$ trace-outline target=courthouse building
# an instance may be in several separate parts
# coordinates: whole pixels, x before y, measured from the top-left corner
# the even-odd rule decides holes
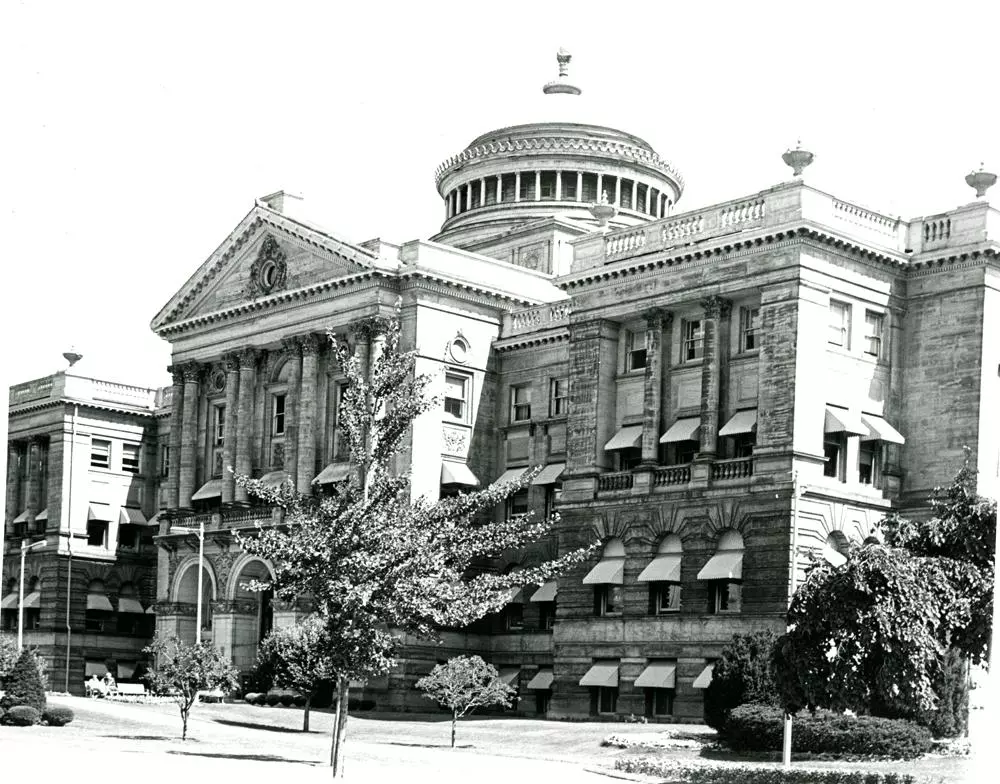
[[[353,328],[372,315],[391,315],[401,300],[404,345],[418,351],[417,372],[429,374],[442,405],[416,421],[405,463],[416,494],[433,498],[544,467],[498,514],[561,513],[553,539],[493,565],[501,570],[598,540],[602,551],[555,582],[518,591],[503,612],[433,645],[409,639],[399,665],[387,678],[364,685],[364,696],[389,709],[427,709],[412,683],[438,662],[463,651],[482,654],[521,692],[518,712],[556,717],[633,714],[678,721],[699,721],[713,662],[734,632],[783,628],[792,569],[801,575],[812,554],[837,561],[891,509],[921,512],[931,487],[949,481],[971,447],[984,493],[997,494],[1000,428],[988,401],[1000,399],[1000,344],[983,337],[1000,332],[1000,214],[981,199],[947,211],[904,221],[809,187],[800,175],[813,155],[796,149],[783,156],[795,173],[778,185],[719,204],[683,210],[683,177],[641,138],[609,126],[567,121],[579,92],[566,75],[568,55],[559,53],[560,77],[544,87],[554,116],[485,133],[439,167],[435,177],[445,220],[430,240],[346,242],[350,226],[320,227],[300,199],[282,191],[259,199],[237,227],[219,227],[223,242],[153,319],[152,329],[171,344],[173,387],[159,394],[170,415],[149,404],[146,434],[161,476],[150,480],[145,513],[157,512],[156,627],[193,638],[198,597],[197,527],[205,527],[203,632],[246,670],[263,634],[308,612],[308,602],[283,603],[244,587],[251,578],[268,578],[270,565],[241,553],[231,534],[282,514],[247,497],[224,467],[310,493],[346,476],[350,468],[336,419],[344,381],[324,338],[327,329],[349,335],[366,363],[380,350],[380,337]],[[983,191],[992,176],[979,171],[969,183]],[[54,539],[60,530],[50,509],[46,535]]]

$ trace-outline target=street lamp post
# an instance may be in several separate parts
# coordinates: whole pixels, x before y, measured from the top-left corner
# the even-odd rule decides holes
[[[197,535],[199,543],[198,569],[197,590],[196,615],[196,644],[201,644],[202,628],[202,607],[203,585],[204,539],[204,519],[199,519],[199,529],[180,526],[171,526],[171,532],[176,532]]]
[[[20,564],[19,598],[18,607],[18,636],[17,645],[19,652],[23,647],[24,586],[25,578],[25,557],[28,551],[35,549],[40,549],[46,547],[46,542],[41,540],[28,545],[24,545],[24,540],[22,540]]]
[[[800,492],[798,470],[792,470],[792,482],[793,486],[791,515],[792,519],[791,544],[792,554],[788,601],[790,605],[796,589],[798,537],[798,500]],[[792,734],[792,719],[790,714],[785,713],[783,728],[783,750],[782,759],[784,768],[788,770],[791,766]]]

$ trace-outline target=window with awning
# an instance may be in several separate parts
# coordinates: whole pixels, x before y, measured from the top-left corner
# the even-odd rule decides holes
[[[688,441],[694,441],[699,440],[700,420],[697,416],[692,418],[683,418],[677,419],[665,433],[660,437],[659,441],[661,444],[674,443]]]
[[[520,667],[505,667],[499,669],[499,677],[506,685],[515,687],[516,689],[520,673]]]
[[[118,517],[117,510],[113,510],[111,505],[107,503],[93,501],[89,503],[88,516],[88,520],[95,521],[110,522]]]
[[[191,501],[199,501],[210,500],[221,496],[221,479],[211,479],[200,487],[191,497]]]
[[[624,595],[623,590],[625,555],[624,547],[620,539],[612,538],[605,545],[601,560],[593,567],[583,579],[583,585],[594,585],[594,614],[598,616],[617,616],[621,614]]]
[[[649,663],[634,683],[635,688],[668,689],[675,689],[676,669],[676,662],[654,661]]]
[[[529,690],[547,690],[551,689],[554,679],[554,672],[550,669],[540,669],[529,681],[525,688]]]
[[[863,414],[861,416],[861,421],[868,431],[867,434],[861,435],[861,441],[869,441],[878,440],[890,443],[901,444],[905,444],[905,438],[891,425],[882,417],[870,414]]]
[[[693,688],[703,689],[708,687],[712,679],[714,667],[714,663],[707,665],[696,678],[692,684]]]
[[[560,480],[562,474],[566,467],[566,463],[547,464],[532,481],[531,485],[549,485],[554,484]]]
[[[755,432],[757,421],[757,409],[739,410],[733,415],[719,431],[719,436],[727,437],[731,437]]]
[[[521,478],[528,469],[528,467],[519,467],[517,468],[512,468],[505,470],[503,474],[497,479],[495,483],[502,483],[511,482]]]
[[[289,475],[285,470],[276,470],[263,474],[259,480],[265,488],[276,490],[291,479]]]
[[[556,600],[558,585],[557,581],[550,581],[541,585],[534,593],[529,600],[531,602],[551,602]]]
[[[85,629],[89,632],[105,632],[105,625],[111,617],[114,611],[110,601],[107,596],[104,581],[99,579],[94,579],[88,584],[87,593],[85,621]]]
[[[678,535],[672,533],[663,537],[658,547],[655,557],[643,570],[637,578],[637,582],[646,582],[649,586],[649,613],[656,615],[679,611],[680,607],[682,544]]]
[[[449,461],[442,461],[441,468],[441,485],[460,485],[474,487],[480,484],[478,479],[465,463]]]
[[[130,507],[122,507],[119,511],[119,516],[118,520],[120,525],[139,525],[143,526],[148,525],[147,519],[141,509]]]
[[[727,529],[721,533],[718,542],[716,552],[699,572],[697,578],[710,584],[708,613],[736,613],[741,611],[742,593],[743,540],[739,532],[733,529]]]
[[[605,444],[604,449],[608,451],[637,448],[641,445],[642,435],[642,425],[628,425],[620,428],[610,440]]]
[[[584,675],[579,682],[580,686],[603,688],[617,688],[619,684],[619,665],[617,661],[600,661],[593,664]]]
[[[845,408],[827,405],[825,416],[824,433],[844,433],[849,436],[856,435],[860,436],[868,434],[868,429],[862,421],[861,416]]]
[[[312,480],[311,484],[316,485],[330,484],[348,479],[351,471],[351,464],[347,462],[335,462],[328,465]]]

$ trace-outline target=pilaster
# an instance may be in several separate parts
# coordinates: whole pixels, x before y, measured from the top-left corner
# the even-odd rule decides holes
[[[727,320],[731,309],[731,302],[715,295],[701,300],[701,304],[704,309],[703,337],[704,343],[702,370],[700,448],[698,458],[712,459],[716,457],[719,425],[721,345],[722,323]]]
[[[290,479],[293,486],[297,486],[299,415],[301,399],[302,355],[300,340],[297,336],[282,340],[282,351],[287,357],[289,369],[288,378],[288,390],[286,398],[285,427],[284,470]]]
[[[18,459],[19,453],[17,441],[8,441],[8,450],[6,500],[6,514],[5,525],[19,513],[18,505],[19,485],[19,468]]]
[[[196,474],[199,386],[202,369],[198,363],[192,362],[182,366],[183,380],[184,384],[181,441],[180,447],[178,505],[182,508],[191,508],[192,496],[195,491]]]
[[[301,494],[312,494],[312,480],[315,474],[317,429],[316,412],[318,357],[321,346],[320,336],[316,334],[308,334],[301,339],[302,366],[301,371],[301,397],[299,409],[300,423],[299,434],[297,476],[296,489]]]
[[[664,361],[663,338],[664,327],[672,322],[672,314],[663,310],[655,309],[646,312],[646,363],[644,379],[643,411],[642,461],[645,466],[654,466],[658,463],[659,440],[661,426],[663,359]]]
[[[235,446],[235,470],[238,475],[250,476],[252,471],[252,450],[254,393],[256,370],[260,353],[255,349],[247,347],[238,351],[239,385],[237,395],[237,411]],[[245,488],[235,484],[233,498],[235,503],[248,504],[248,495]]]
[[[240,374],[239,357],[235,354],[228,354],[223,357],[226,379],[226,407],[223,438],[223,466],[221,500],[224,505],[232,505],[235,499],[235,475],[234,468],[236,463],[237,437],[239,417],[239,401]]]
[[[184,388],[183,372],[179,366],[171,366],[167,369],[171,372],[173,382],[172,387],[170,432],[168,442],[170,453],[168,473],[166,480],[167,490],[166,505],[168,509],[175,509],[179,507],[179,472],[182,435],[182,428]]]

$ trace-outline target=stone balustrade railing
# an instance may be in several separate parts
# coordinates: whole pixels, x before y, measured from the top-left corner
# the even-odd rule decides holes
[[[753,457],[751,457],[714,461],[711,466],[711,480],[721,480],[742,479],[752,476],[753,470]]]
[[[634,481],[633,474],[629,471],[604,474],[598,477],[598,492],[627,490],[632,488]]]
[[[253,526],[259,523],[270,523],[273,515],[271,507],[252,507],[241,509],[234,509],[228,510],[222,513],[222,525],[229,528],[235,528]]]
[[[634,255],[642,251],[646,243],[646,231],[644,227],[622,234],[617,234],[606,239],[605,255],[609,259],[621,256]]]
[[[506,314],[504,318],[501,336],[503,338],[548,327],[568,325],[571,311],[570,305],[568,301],[546,304]]]
[[[652,483],[654,487],[668,486],[673,485],[684,485],[690,482],[691,476],[691,467],[689,463],[683,465],[660,467],[654,469]]]

